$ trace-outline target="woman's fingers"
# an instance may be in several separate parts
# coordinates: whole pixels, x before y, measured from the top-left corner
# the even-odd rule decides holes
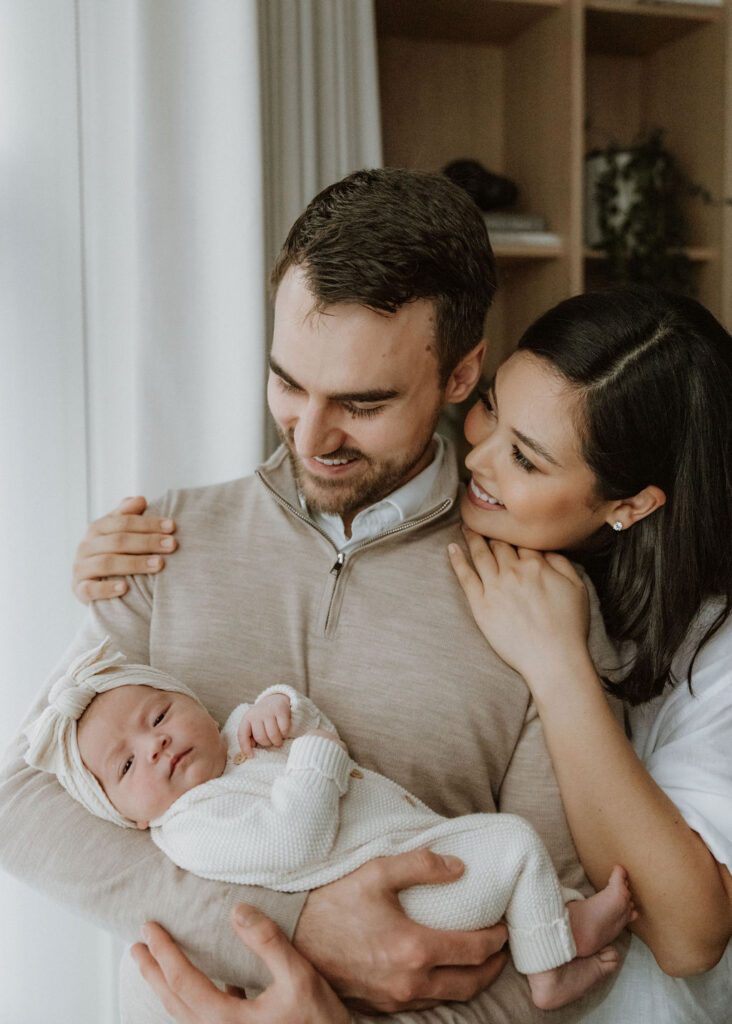
[[[484,537],[464,525],[463,531],[473,563],[477,571],[482,576],[496,572],[496,557],[492,546],[494,542],[488,542]]]
[[[572,582],[584,585],[581,578],[570,561],[565,557],[555,552],[548,552],[546,555],[546,561],[550,567]]]
[[[484,589],[481,579],[469,563],[466,556],[458,544],[453,543],[448,546],[448,554],[453,570],[464,593],[471,604],[483,595]]]

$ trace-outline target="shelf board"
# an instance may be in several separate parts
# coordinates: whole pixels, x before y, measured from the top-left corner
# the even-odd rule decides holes
[[[591,53],[625,56],[645,56],[652,53],[678,38],[696,30],[703,25],[722,20],[724,16],[724,6],[667,2],[624,2],[620,0],[587,0],[585,5],[586,17],[586,49]]]
[[[719,258],[719,251],[716,247],[708,246],[693,246],[686,249],[686,254],[691,261],[699,263],[709,262]],[[583,250],[583,256],[585,260],[600,262],[606,259],[604,252],[586,247]]]
[[[562,243],[536,245],[500,241],[492,246],[496,260],[540,260],[555,259],[562,256],[564,252],[564,247]]]
[[[377,36],[407,37],[457,42],[470,42],[498,45],[507,44],[530,25],[550,12],[560,8],[563,0],[468,0],[376,0]]]

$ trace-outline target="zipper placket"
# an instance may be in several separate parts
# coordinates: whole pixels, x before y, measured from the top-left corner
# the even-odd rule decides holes
[[[446,498],[442,505],[416,520],[412,520],[407,523],[400,524],[363,541],[356,545],[347,552],[339,551],[336,561],[330,570],[330,574],[336,578],[331,593],[323,629],[326,636],[331,622],[332,611],[337,592],[339,578],[347,559],[365,548],[390,536],[416,528],[438,517],[452,505],[452,501]]]
[[[347,552],[339,551],[328,535],[311,519],[285,499],[257,472],[259,478],[278,504],[289,511],[325,538],[338,555],[329,572],[334,579],[323,628],[326,635],[330,624],[332,611],[342,570],[349,558],[356,553],[391,536],[417,528],[439,517],[453,505],[455,499],[446,499],[434,509],[420,517],[400,524],[362,541]]]

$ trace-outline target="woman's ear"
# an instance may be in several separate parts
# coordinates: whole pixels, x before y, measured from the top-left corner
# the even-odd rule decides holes
[[[616,530],[627,529],[637,522],[645,518],[664,505],[666,501],[666,496],[663,490],[654,485],[649,485],[632,497],[612,504],[611,508],[606,517],[606,522]]]
[[[449,377],[445,390],[445,401],[451,403],[457,403],[466,399],[470,394],[480,378],[486,349],[486,340],[481,340],[457,365]]]

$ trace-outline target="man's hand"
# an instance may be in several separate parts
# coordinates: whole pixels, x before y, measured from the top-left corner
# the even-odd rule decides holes
[[[147,924],[146,929],[147,945],[137,943],[132,949],[132,954],[144,978],[153,989],[169,1014],[180,1024],[321,1024],[348,1024],[351,1016],[330,987],[301,955],[295,951],[277,925],[254,908],[241,904],[232,912],[232,922],[241,941],[262,959],[273,975],[273,984],[252,1001],[221,991],[183,955],[170,937],[158,924]]]
[[[246,712],[239,725],[237,734],[241,752],[247,758],[253,756],[255,744],[264,747],[281,747],[284,741],[289,735],[291,727],[291,707],[289,698],[283,693],[273,693],[258,702]]]
[[[351,874],[309,893],[295,932],[294,945],[333,986],[338,993],[359,1009],[384,1012],[426,1008],[445,1001],[466,1001],[493,982],[504,967],[508,955],[500,951],[508,938],[504,924],[477,931],[438,931],[416,924],[406,916],[396,893],[416,884],[442,884],[456,880],[464,872],[462,862],[456,857],[443,858],[427,849],[371,860]]]
[[[147,506],[145,497],[125,498],[115,510],[90,524],[84,537],[77,550],[73,567],[72,588],[76,597],[84,603],[121,596],[127,591],[127,583],[119,577],[135,574],[150,574],[158,572],[166,565],[161,553],[171,553],[178,545],[173,533],[176,527],[174,520],[142,515]]]

